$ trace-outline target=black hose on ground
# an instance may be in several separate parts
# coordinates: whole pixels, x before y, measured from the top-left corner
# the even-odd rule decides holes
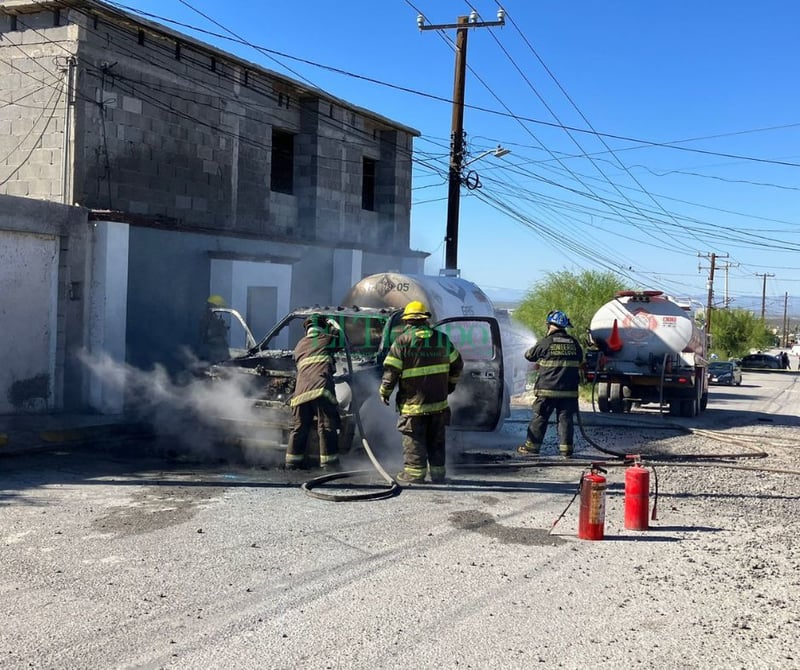
[[[386,499],[399,494],[402,488],[386,471],[375,456],[370,447],[365,435],[358,405],[353,396],[354,412],[356,424],[363,448],[375,468],[387,482],[390,486],[374,491],[351,494],[339,494],[325,493],[315,490],[315,487],[320,486],[329,482],[371,473],[371,470],[362,470],[328,473],[304,482],[301,487],[307,495],[324,500],[336,502],[375,500]],[[349,340],[342,325],[341,332],[344,340],[348,374],[351,380],[353,379],[353,367]]]

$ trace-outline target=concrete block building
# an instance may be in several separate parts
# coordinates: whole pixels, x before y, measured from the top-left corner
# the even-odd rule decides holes
[[[126,362],[145,367],[159,362],[174,370],[183,365],[182,350],[195,344],[197,322],[208,295],[217,292],[248,318],[258,339],[289,308],[308,303],[337,303],[361,276],[382,271],[421,272],[426,254],[409,248],[412,145],[417,131],[180,33],[95,0],[1,0],[0,11],[0,194],[78,205],[87,210],[95,252],[105,259],[105,274],[90,278],[88,288],[102,292],[106,302],[124,310],[123,342],[108,343],[111,350],[123,350]]]

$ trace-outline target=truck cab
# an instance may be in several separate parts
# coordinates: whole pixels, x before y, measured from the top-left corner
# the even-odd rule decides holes
[[[362,414],[377,413],[376,404],[384,360],[395,337],[403,329],[401,309],[315,306],[292,311],[277,323],[259,343],[242,355],[210,367],[205,374],[212,380],[233,380],[253,402],[253,418],[247,422],[251,428],[242,435],[243,424],[235,427],[234,432],[260,448],[285,448],[291,424],[290,400],[295,386],[297,372],[293,354],[294,348],[304,333],[303,322],[312,313],[320,314],[341,326],[337,341],[335,385],[341,419],[340,448],[343,453],[361,440],[356,430],[356,410]],[[464,359],[464,371],[455,392],[448,398],[452,414],[450,430],[492,431],[502,419],[504,395],[503,355],[499,325],[493,316],[462,316],[443,319],[433,325],[448,335]]]

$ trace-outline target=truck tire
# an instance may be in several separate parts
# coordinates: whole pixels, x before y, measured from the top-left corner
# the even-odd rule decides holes
[[[609,384],[609,407],[611,412],[616,413],[623,413],[625,410],[622,393],[622,384],[618,383]]]
[[[707,407],[708,403],[708,393],[706,392],[701,395],[700,404],[700,411],[705,411]]]
[[[608,397],[608,390],[609,384],[604,382],[600,382],[596,384],[597,404],[600,412],[607,413],[610,411]]]

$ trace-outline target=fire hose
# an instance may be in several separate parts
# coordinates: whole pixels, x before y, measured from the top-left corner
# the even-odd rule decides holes
[[[322,475],[304,482],[301,487],[307,495],[324,500],[336,502],[374,500],[386,499],[398,495],[402,489],[398,483],[387,473],[373,453],[364,432],[358,403],[353,400],[354,415],[362,446],[373,465],[380,475],[385,479],[390,486],[373,491],[350,494],[340,494],[324,493],[315,489],[319,486],[333,481],[371,473],[371,470],[359,470],[331,473]],[[343,337],[348,374],[350,380],[354,379],[350,343],[345,330],[336,324]]]

